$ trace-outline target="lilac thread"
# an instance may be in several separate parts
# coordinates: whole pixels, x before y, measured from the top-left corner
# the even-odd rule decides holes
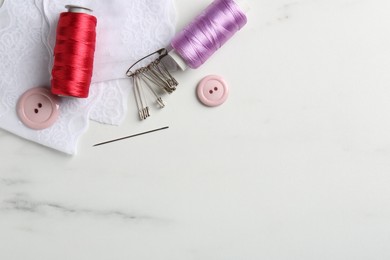
[[[199,67],[205,62],[237,32],[247,23],[247,17],[236,3],[232,0],[216,0],[211,4],[192,22],[184,28],[181,32],[176,35],[171,44],[172,48],[183,58],[189,67],[195,69]]]

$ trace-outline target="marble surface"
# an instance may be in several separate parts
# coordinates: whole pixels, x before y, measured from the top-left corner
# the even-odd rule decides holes
[[[91,123],[89,131],[82,138],[77,156],[70,157],[0,131],[0,259],[7,260],[57,260],[200,259],[204,260],[299,259],[390,259],[390,37],[388,32],[390,3],[386,0],[261,0],[250,2],[249,24],[202,68],[177,75],[181,85],[178,91],[169,97],[169,105],[162,111],[156,112],[145,122],[138,122],[134,106],[130,104],[126,122],[120,128]],[[195,96],[195,86],[200,79],[209,74],[223,75],[231,87],[231,96],[223,106],[211,109],[200,105]],[[177,1],[178,29],[182,27],[211,1]],[[92,147],[95,143],[148,130],[169,125],[168,130],[100,147]]]

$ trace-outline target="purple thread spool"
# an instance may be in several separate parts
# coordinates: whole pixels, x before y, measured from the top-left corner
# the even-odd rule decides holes
[[[247,17],[241,9],[239,5],[233,0],[215,0],[192,22],[188,25],[179,33],[173,38],[171,45],[173,49],[170,53],[170,55],[184,71],[186,65],[194,69],[198,68],[204,63],[220,48],[237,32],[247,23]]]

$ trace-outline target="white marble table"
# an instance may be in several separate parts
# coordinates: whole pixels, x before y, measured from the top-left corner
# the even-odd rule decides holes
[[[77,156],[70,157],[0,131],[0,260],[129,260],[174,260],[329,259],[390,259],[390,9],[390,0],[261,0],[252,2],[248,26],[200,69],[179,75],[180,89],[169,98],[169,106],[143,123],[138,122],[132,104],[125,124],[117,128],[91,123],[89,131],[82,138]],[[200,79],[209,74],[223,75],[231,87],[231,96],[223,106],[212,109],[202,106],[195,97],[195,86]],[[180,28],[211,1],[177,1]],[[156,128],[170,125],[169,130],[97,148],[91,147],[95,143]]]

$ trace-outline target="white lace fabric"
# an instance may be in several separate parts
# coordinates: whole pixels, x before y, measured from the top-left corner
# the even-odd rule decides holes
[[[0,10],[0,127],[8,131],[30,140],[69,154],[76,153],[78,140],[88,127],[89,118],[107,124],[120,124],[126,115],[128,95],[131,89],[131,80],[128,80],[128,87],[118,83],[125,78],[126,69],[139,58],[168,44],[174,32],[175,17],[173,0],[117,0],[107,1],[101,0],[93,1],[93,6],[86,5],[91,1],[57,0],[6,0]],[[55,31],[60,11],[64,13],[66,4],[82,5],[94,9],[94,14],[98,18],[97,37],[97,44],[95,57],[93,81],[90,90],[90,96],[86,99],[62,98],[59,118],[52,127],[40,131],[29,129],[21,123],[16,114],[16,107],[18,99],[26,90],[39,86],[50,87],[50,75],[53,62],[53,51],[55,39]]]

